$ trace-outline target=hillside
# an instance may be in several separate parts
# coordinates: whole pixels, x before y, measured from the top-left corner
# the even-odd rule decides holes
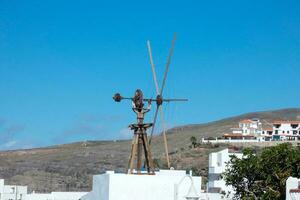
[[[184,146],[189,145],[189,140],[192,135],[198,138],[207,137],[213,137],[222,136],[223,133],[230,132],[230,128],[237,125],[240,120],[244,119],[259,118],[263,124],[268,124],[275,120],[300,120],[300,108],[288,108],[290,109],[285,109],[270,111],[265,111],[249,113],[220,120],[204,124],[197,124],[189,125],[178,127],[173,128],[168,131],[169,135],[168,134],[169,143],[173,150],[177,147],[181,147]]]
[[[105,142],[99,141],[89,141],[42,148],[0,152],[0,177],[5,178],[8,183],[13,184],[21,184],[28,185],[30,191],[34,190],[40,192],[55,191],[68,191],[77,190],[87,191],[91,189],[91,178],[93,174],[97,174],[107,170],[124,171],[126,167],[130,148],[130,141],[109,141]],[[249,118],[259,118],[265,122],[269,122],[276,119],[293,120],[300,119],[300,109],[293,108],[273,111],[250,113],[217,121],[204,124],[197,124],[178,127],[168,130],[168,141],[171,157],[172,166],[174,166],[178,169],[183,169],[192,168],[197,169],[200,174],[205,176],[207,172],[208,158],[208,154],[213,151],[219,150],[225,146],[204,146],[200,148],[194,149],[189,148],[191,136],[196,136],[200,141],[200,138],[210,136],[214,137],[219,136],[228,131],[242,119]],[[156,136],[153,140],[152,150],[157,161],[160,165],[164,164],[162,155],[163,149],[163,141],[161,136]]]

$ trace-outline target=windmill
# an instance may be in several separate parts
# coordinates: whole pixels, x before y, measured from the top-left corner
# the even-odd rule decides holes
[[[134,174],[134,166],[136,163],[136,170],[138,174],[141,173],[142,163],[142,157],[143,151],[145,158],[145,166],[147,170],[148,174],[154,174],[154,168],[151,150],[150,146],[154,131],[155,126],[159,111],[163,127],[163,133],[165,152],[168,168],[170,168],[170,164],[168,152],[168,147],[167,143],[166,130],[163,111],[162,106],[164,102],[181,101],[187,101],[187,99],[177,99],[163,98],[163,93],[170,64],[176,39],[176,34],[175,32],[171,46],[161,87],[160,89],[159,87],[156,74],[155,67],[153,60],[151,47],[150,42],[151,41],[147,41],[147,45],[153,76],[156,91],[157,95],[156,98],[144,98],[142,90],[137,89],[133,97],[123,97],[120,93],[116,93],[113,98],[116,102],[120,102],[123,100],[132,100],[132,109],[137,117],[137,123],[129,125],[129,128],[134,131],[134,138],[133,136],[131,151],[128,164],[128,168],[127,173]],[[154,116],[153,123],[144,123],[144,118],[146,113],[150,111],[152,101],[156,102],[156,108]],[[149,141],[148,139],[147,130],[152,127]],[[146,108],[143,102],[148,102],[148,106]]]

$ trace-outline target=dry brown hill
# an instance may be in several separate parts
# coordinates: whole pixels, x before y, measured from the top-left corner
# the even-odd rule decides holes
[[[0,178],[5,178],[8,183],[28,185],[30,191],[34,190],[40,192],[55,191],[69,191],[76,190],[89,191],[91,188],[91,178],[93,174],[97,174],[109,170],[124,171],[127,164],[130,146],[130,141],[89,141],[42,148],[24,150],[6,151],[0,152]],[[189,125],[173,128],[168,131],[168,142],[173,166],[179,169],[194,168],[202,175],[206,176],[208,161],[208,154],[213,151],[219,150],[223,146],[205,146],[195,149],[189,149],[190,137],[194,136],[200,140],[200,138],[209,136],[216,137],[227,131],[239,121],[246,118],[259,118],[265,122],[269,122],[276,119],[290,120],[295,119],[300,119],[300,109],[295,108],[271,111],[250,113],[209,123]],[[161,136],[157,136],[153,139],[152,148],[158,164],[163,165],[163,141]]]

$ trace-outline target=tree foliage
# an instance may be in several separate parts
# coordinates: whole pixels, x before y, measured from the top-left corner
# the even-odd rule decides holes
[[[276,146],[264,148],[261,153],[257,154],[251,149],[244,149],[243,154],[243,158],[240,159],[235,156],[232,156],[226,170],[223,176],[227,185],[232,185],[235,190],[235,199],[261,199],[265,200],[269,199],[280,200],[285,200],[285,187],[286,181],[289,176],[300,177],[300,147],[294,147],[288,143],[284,143]]]
[[[197,145],[197,140],[195,136],[191,136],[193,137],[190,137],[190,140],[193,148],[195,148]]]

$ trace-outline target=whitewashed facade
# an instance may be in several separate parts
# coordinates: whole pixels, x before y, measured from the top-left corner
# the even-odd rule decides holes
[[[238,127],[236,128],[232,128],[232,133],[246,135],[257,135],[261,133],[262,124],[259,119],[246,119],[241,121],[240,120]]]
[[[300,139],[300,121],[275,121],[272,123],[265,122],[265,124],[261,123],[259,119],[246,119],[239,122],[238,127],[233,127],[231,133],[225,133],[222,138],[208,139],[202,138],[202,143],[236,143],[255,142],[278,141],[296,141]]]
[[[9,185],[5,185],[4,183],[4,179],[0,179],[0,200],[80,200],[82,196],[86,195],[88,193],[86,192],[61,192],[41,193],[32,193],[28,194],[27,191],[27,186]]]
[[[229,149],[225,149],[218,152],[216,152],[209,154],[209,162],[208,183],[208,192],[213,193],[223,193],[221,192],[230,193],[228,192],[233,193],[233,190],[231,186],[226,186],[225,181],[221,176],[225,171],[227,167],[227,164],[230,160],[230,156],[233,155],[237,156],[238,158],[242,158],[243,154],[241,153],[229,153]]]
[[[93,188],[91,192],[80,199],[83,200],[97,200],[95,199],[104,200],[154,200],[185,200],[191,195],[196,198],[200,198],[201,188],[201,177],[187,175],[186,171],[178,170],[161,170],[154,175],[141,175],[127,174],[115,173],[111,171],[101,175],[95,175],[93,178]]]
[[[273,135],[273,140],[298,140],[299,137],[300,139],[300,121],[274,121],[273,124],[273,132],[272,137]]]
[[[260,140],[264,140],[264,136],[262,134],[262,124],[259,119],[255,118],[253,119],[246,119],[242,120],[238,123],[238,127],[233,127],[232,129],[232,133],[225,133],[223,136],[224,138],[229,139],[237,139],[241,140],[245,139],[249,140],[258,139],[260,142]]]
[[[292,177],[289,177],[286,182],[286,200],[299,200],[300,198],[300,179]]]
[[[4,183],[4,179],[0,179],[0,200],[24,200],[26,199],[27,191],[27,186],[9,185],[5,185]]]

